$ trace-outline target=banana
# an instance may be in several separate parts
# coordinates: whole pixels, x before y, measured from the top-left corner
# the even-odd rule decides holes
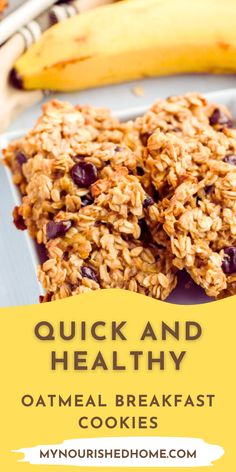
[[[61,91],[71,91],[144,77],[177,73],[199,72],[236,73],[236,0],[124,0],[124,1],[97,8],[66,20],[54,26],[44,33],[39,41],[30,48],[16,63],[13,75],[15,81],[24,89],[49,89]]]

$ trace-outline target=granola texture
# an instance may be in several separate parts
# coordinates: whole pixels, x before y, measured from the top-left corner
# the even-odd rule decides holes
[[[19,140],[10,144],[4,153],[6,163],[12,171],[14,183],[19,187],[22,197],[22,204],[13,211],[15,225],[20,229],[27,229],[38,244],[42,244],[45,250],[45,260],[39,267],[39,279],[46,292],[41,301],[54,300],[96,289],[119,288],[131,290],[145,295],[164,300],[176,286],[178,271],[185,269],[196,283],[204,289],[207,295],[218,298],[236,294],[236,134],[229,111],[221,106],[209,104],[202,96],[193,93],[180,97],[171,97],[165,100],[158,100],[147,113],[133,121],[122,123],[111,115],[109,111],[88,106],[74,106],[54,100],[43,107],[43,112],[35,127]]]

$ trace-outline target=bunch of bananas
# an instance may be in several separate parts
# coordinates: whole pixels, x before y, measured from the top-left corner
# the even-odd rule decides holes
[[[48,89],[69,91],[156,75],[193,72],[235,73],[236,69],[236,0],[125,0],[120,2],[94,9],[66,20],[54,26],[44,33],[40,40],[29,49],[15,64],[15,76],[23,89]]]

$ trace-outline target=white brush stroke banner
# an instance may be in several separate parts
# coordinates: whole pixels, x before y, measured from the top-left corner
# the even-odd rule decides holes
[[[67,440],[58,445],[41,445],[30,448],[25,448],[12,452],[24,453],[24,458],[19,460],[19,462],[28,462],[31,464],[46,465],[93,467],[168,467],[176,468],[179,467],[189,467],[212,466],[213,462],[223,457],[224,451],[221,446],[209,444],[203,440],[198,438],[168,437],[102,437],[100,438],[88,438]]]

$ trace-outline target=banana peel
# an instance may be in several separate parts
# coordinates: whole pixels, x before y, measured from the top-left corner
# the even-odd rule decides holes
[[[31,46],[29,50],[16,62],[12,81],[23,89],[45,89],[61,91],[71,91],[152,76],[195,72],[236,73],[236,0],[124,0],[124,1],[97,8],[66,20],[54,26],[45,32],[37,43]]]

